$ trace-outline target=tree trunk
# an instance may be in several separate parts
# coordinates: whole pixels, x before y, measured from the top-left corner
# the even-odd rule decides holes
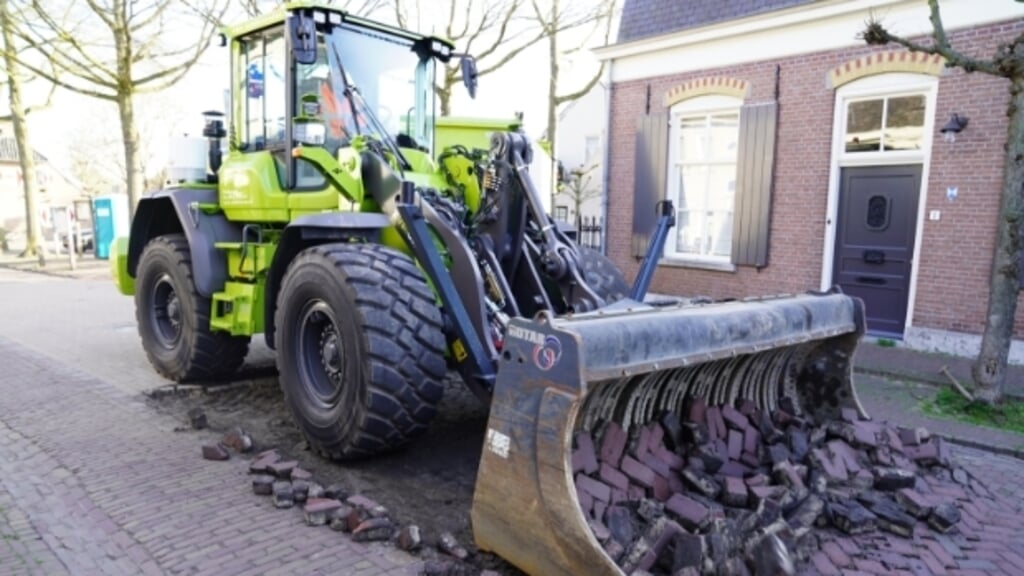
[[[125,94],[119,94],[117,98],[123,143],[126,172],[126,181],[129,204],[129,219],[133,218],[139,201],[144,190],[139,143],[140,139],[136,123],[132,92]]]
[[[456,84],[455,71],[446,65],[443,69],[442,84],[436,87],[436,93],[438,97],[440,110],[440,114],[443,118],[451,115],[451,101],[453,86]]]
[[[551,0],[551,19],[548,24],[550,28],[548,32],[550,68],[548,106],[547,129],[551,153],[551,176],[549,184],[551,188],[550,199],[550,208],[552,215],[556,212],[555,208],[559,182],[558,173],[557,124],[557,108],[558,102],[557,93],[559,70],[557,41],[558,17],[559,13],[558,0]]]
[[[35,161],[31,144],[21,92],[22,88],[18,63],[14,57],[14,44],[12,27],[7,0],[0,0],[0,20],[4,45],[4,62],[8,78],[9,103],[22,175],[22,186],[25,202],[26,234],[26,247],[21,256],[32,256],[39,255],[43,260],[36,199],[38,190]]]
[[[1011,100],[1008,112],[1008,137],[995,252],[990,286],[987,321],[979,354],[973,366],[972,375],[978,390],[974,397],[986,403],[999,402],[1003,395],[1009,351],[1012,340],[1020,281],[1020,261],[1022,242],[1022,221],[1024,217],[1024,78],[1012,78]]]

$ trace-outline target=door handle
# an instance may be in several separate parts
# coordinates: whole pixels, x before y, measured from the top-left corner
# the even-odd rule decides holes
[[[876,277],[860,276],[856,278],[856,281],[861,283],[879,285],[883,285],[887,284],[887,280],[884,278]]]

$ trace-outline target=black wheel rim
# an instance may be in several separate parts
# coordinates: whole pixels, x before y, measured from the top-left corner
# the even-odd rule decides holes
[[[173,349],[180,341],[182,333],[182,319],[181,302],[169,275],[163,274],[154,284],[152,294],[151,320],[154,327],[154,334],[161,345],[168,349]]]
[[[337,328],[337,323],[330,307],[323,300],[315,299],[305,305],[299,317],[298,336],[297,340],[300,380],[307,396],[325,408],[332,407],[337,403],[342,390],[345,370],[345,358],[342,339]]]

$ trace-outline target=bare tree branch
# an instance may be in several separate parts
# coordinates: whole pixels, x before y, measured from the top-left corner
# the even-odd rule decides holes
[[[942,21],[937,0],[928,0],[930,11],[930,18],[933,28],[932,36],[933,40],[933,45],[924,45],[890,33],[873,15],[868,22],[865,29],[861,34],[861,38],[869,45],[882,45],[893,43],[903,46],[913,52],[919,52],[941,56],[945,58],[948,66],[960,67],[967,72],[979,71],[995,75],[1004,76],[1008,75],[994,61],[973,59],[952,48],[949,43]]]

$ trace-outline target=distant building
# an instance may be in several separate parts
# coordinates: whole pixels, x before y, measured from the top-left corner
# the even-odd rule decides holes
[[[9,234],[23,237],[26,230],[25,207],[20,159],[12,125],[8,123],[0,123],[0,227]],[[59,170],[41,153],[34,151],[39,191],[37,207],[43,240],[52,239],[54,228],[50,215],[52,207],[61,207],[72,206],[81,196],[80,188],[68,177]],[[89,219],[90,214],[82,215],[83,221]]]
[[[572,192],[565,192],[556,196],[555,217],[575,223],[578,216],[584,218],[597,218],[602,216],[603,164],[607,117],[607,86],[600,82],[582,97],[568,104],[559,114],[558,150],[557,157],[565,173],[570,177],[574,172],[578,174],[578,186],[566,185]]]

